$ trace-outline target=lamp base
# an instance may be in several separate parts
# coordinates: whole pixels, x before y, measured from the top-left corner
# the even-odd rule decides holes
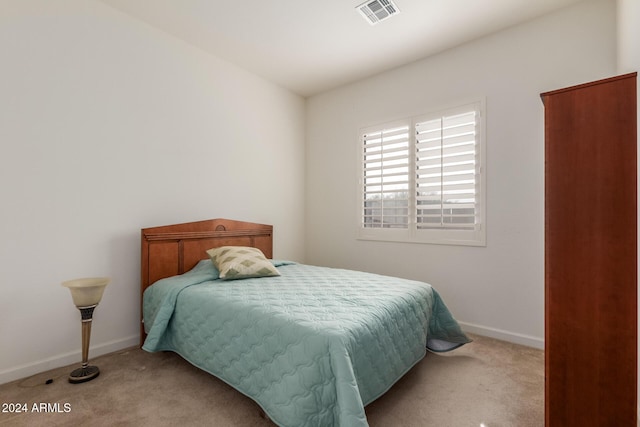
[[[68,379],[69,383],[73,383],[73,384],[86,382],[98,377],[100,372],[98,366],[87,366],[83,367],[73,370],[70,375]]]

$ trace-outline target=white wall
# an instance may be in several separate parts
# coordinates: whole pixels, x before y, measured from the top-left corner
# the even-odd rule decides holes
[[[640,71],[640,1],[636,0],[618,0],[617,4],[618,8],[617,18],[618,30],[618,73],[621,74]],[[637,123],[640,123],[640,89],[638,95],[638,118]],[[638,170],[640,170],[640,149],[638,149]],[[638,211],[638,230],[640,234],[640,212]],[[638,408],[638,426],[640,426],[640,405]],[[640,330],[640,314],[638,317],[638,330]],[[638,187],[640,190],[640,173],[638,176]],[[638,293],[638,307],[640,307],[640,293]],[[638,383],[638,395],[640,395],[640,380]],[[638,359],[638,372],[640,372],[640,359]],[[638,343],[638,352],[640,355],[640,340]],[[640,261],[640,249],[638,252]],[[638,198],[640,201],[640,193]],[[638,240],[640,243],[640,235]]]
[[[544,345],[544,124],[539,93],[614,75],[616,70],[616,3],[603,0],[584,2],[520,26],[506,30],[407,66],[310,98],[307,107],[307,263],[365,270],[427,281],[435,287],[467,330],[539,347]],[[356,239],[358,203],[358,127],[426,111],[480,97],[486,98],[487,190],[487,246],[483,248],[362,241]]]
[[[304,99],[232,65],[217,59],[94,0],[2,0],[0,7],[0,247],[0,383],[80,360],[80,317],[61,281],[78,277],[104,275],[113,277],[94,316],[91,357],[138,343],[139,311],[140,228],[219,217],[273,224],[275,229],[275,257],[297,259],[304,253]]]

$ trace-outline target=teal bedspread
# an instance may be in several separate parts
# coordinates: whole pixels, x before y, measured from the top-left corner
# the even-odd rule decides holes
[[[283,427],[322,426],[367,426],[364,407],[383,394],[426,354],[426,347],[436,351],[448,351],[470,341],[461,330],[436,291],[425,283],[361,272],[312,266],[286,262],[274,262],[282,276],[231,281],[219,281],[217,269],[206,259],[186,274],[158,281],[144,292],[143,309],[147,338],[142,349],[150,352],[167,350],[176,352],[194,365],[218,377],[257,402],[275,423]]]

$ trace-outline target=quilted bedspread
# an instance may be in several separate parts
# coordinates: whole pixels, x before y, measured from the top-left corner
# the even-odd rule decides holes
[[[143,308],[147,338],[142,349],[150,352],[167,350],[176,352],[194,365],[218,377],[257,402],[275,423],[283,427],[322,426],[368,426],[364,407],[384,393],[426,354],[426,347],[439,352],[450,350],[470,341],[461,330],[435,290],[425,283],[367,273],[284,262],[274,262],[282,276],[228,281],[218,280],[218,272],[210,261],[204,260],[186,274],[158,281],[145,291]]]

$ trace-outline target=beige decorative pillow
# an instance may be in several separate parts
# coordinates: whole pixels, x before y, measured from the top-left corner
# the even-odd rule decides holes
[[[219,278],[225,280],[231,280],[256,277],[279,276],[280,274],[270,261],[265,257],[261,250],[252,247],[234,246],[222,246],[224,247],[213,248],[206,251],[213,263],[220,273]]]

